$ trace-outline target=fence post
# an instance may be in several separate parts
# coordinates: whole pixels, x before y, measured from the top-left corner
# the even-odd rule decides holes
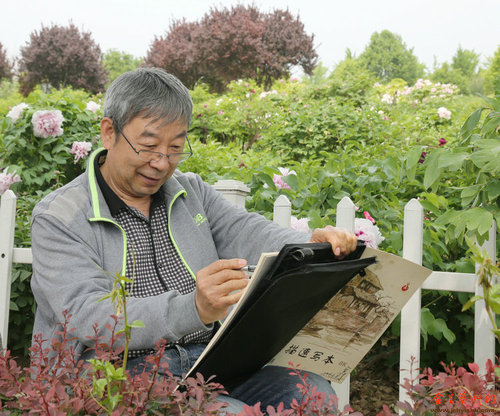
[[[284,195],[280,195],[276,200],[274,204],[273,213],[273,222],[283,227],[289,228],[291,224],[291,203],[288,198]]]
[[[16,196],[11,190],[7,190],[1,197],[0,210],[0,349],[6,349],[7,347],[10,298],[10,293],[14,237],[16,202]]]
[[[234,180],[220,180],[213,185],[214,189],[222,193],[225,198],[234,205],[241,208],[245,208],[245,199],[248,194],[251,190],[245,184],[240,181]]]
[[[343,197],[341,201],[337,204],[336,227],[343,228],[354,233],[355,205],[349,197]],[[333,382],[331,383],[338,397],[338,408],[343,409],[350,401],[350,376],[349,376],[340,384]]]
[[[412,370],[419,369],[420,349],[421,313],[421,289],[419,288],[414,294],[403,308],[401,314],[400,349],[400,370],[405,366],[409,369],[412,355],[415,358]],[[411,199],[406,205],[404,211],[403,246],[403,258],[407,259],[421,265],[423,252],[423,208],[419,201],[415,199]],[[406,390],[400,386],[399,389],[399,400],[404,401],[408,398]],[[408,372],[400,371],[400,385],[404,383],[404,379],[409,377]]]
[[[486,362],[489,358],[495,363],[495,336],[491,331],[493,327],[487,313],[484,300],[476,301],[474,308],[475,312],[474,351],[474,362],[479,365],[480,371],[484,375],[486,371]],[[488,240],[484,242],[481,248],[486,250],[492,260],[496,261],[496,224],[494,220],[489,232]],[[482,296],[484,295],[483,289],[477,283],[477,275],[476,277],[476,289],[475,294]],[[476,264],[476,273],[479,269],[479,265]]]

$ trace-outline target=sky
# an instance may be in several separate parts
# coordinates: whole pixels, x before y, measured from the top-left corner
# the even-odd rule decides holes
[[[228,0],[53,0],[28,0],[16,1],[0,0],[0,40],[11,59],[19,55],[20,47],[26,44],[32,31],[54,24],[67,25],[72,22],[82,30],[90,32],[103,51],[115,49],[129,53],[137,57],[144,57],[155,37],[165,35],[171,21],[184,18],[188,21],[197,21],[213,7],[220,8],[238,4],[253,4],[263,12],[269,12],[275,9],[287,9],[304,23],[306,33],[314,35],[314,43],[321,62],[330,70],[344,58],[347,47],[357,55],[363,52],[373,33],[386,29],[401,36],[405,43],[430,71],[435,63],[450,62],[459,46],[479,52],[482,64],[492,56],[500,44],[500,0],[266,0],[262,1]]]

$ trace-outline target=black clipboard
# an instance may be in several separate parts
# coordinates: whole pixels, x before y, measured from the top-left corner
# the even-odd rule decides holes
[[[215,342],[210,344],[205,352],[186,375],[191,376],[199,372],[206,378],[215,374],[215,380],[223,385],[227,391],[249,377],[270,361],[310,320],[327,302],[355,276],[365,268],[376,261],[375,257],[360,258],[365,248],[364,244],[358,243],[356,250],[341,260],[335,258],[330,243],[307,243],[303,244],[288,244],[283,247],[268,270],[260,277],[256,286],[231,318],[230,323],[222,327]]]

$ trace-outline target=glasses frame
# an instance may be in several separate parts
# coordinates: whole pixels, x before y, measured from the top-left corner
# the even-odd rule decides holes
[[[189,141],[187,134],[186,137],[186,141],[189,147],[189,152],[174,153],[170,154],[165,154],[160,152],[149,150],[137,150],[128,139],[120,128],[118,128],[118,131],[134,151],[143,161],[148,163],[160,161],[164,156],[170,163],[170,157],[175,156],[179,156],[186,155],[185,159],[180,160],[176,163],[179,164],[190,158],[193,154],[192,148]],[[141,152],[144,154],[149,154],[158,155],[160,159],[155,159],[148,161],[141,158]]]

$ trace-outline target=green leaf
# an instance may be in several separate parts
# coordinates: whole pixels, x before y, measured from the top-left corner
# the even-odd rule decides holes
[[[495,131],[499,128],[500,124],[500,117],[499,113],[491,113],[488,117],[488,119],[484,124],[481,130],[481,134],[485,136],[486,136],[490,133]]]
[[[407,175],[409,180],[412,181],[415,179],[415,174],[419,159],[420,159],[422,152],[422,146],[418,146],[411,148],[409,152],[407,153],[406,162]]]
[[[496,179],[491,181],[490,181],[486,187],[485,190],[488,196],[488,200],[491,201],[496,200],[500,195],[500,180]]]
[[[451,153],[453,152],[442,152],[439,158],[438,165],[440,169],[446,169],[452,171],[459,170],[462,166],[464,161],[470,154],[463,152]]]
[[[433,186],[437,182],[441,175],[442,170],[439,167],[439,161],[440,153],[434,151],[428,158],[426,165],[426,168],[424,178],[424,188],[427,189]]]
[[[465,311],[472,307],[473,304],[478,301],[482,299],[483,299],[483,297],[478,295],[476,295],[472,297],[463,305],[462,310],[463,311]]]
[[[286,183],[293,189],[291,190],[295,190],[299,189],[298,177],[296,175],[292,174],[290,175],[288,175],[283,178]]]
[[[145,325],[142,321],[138,320],[136,320],[131,323],[128,324],[129,327],[134,328],[141,328],[145,327]]]
[[[486,108],[484,107],[474,111],[466,120],[462,126],[461,129],[460,133],[463,139],[462,143],[469,138],[473,130],[477,125],[481,117],[482,111]]]

